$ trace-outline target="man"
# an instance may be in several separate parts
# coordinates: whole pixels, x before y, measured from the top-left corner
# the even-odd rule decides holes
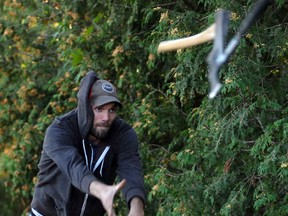
[[[54,120],[52,124],[47,129],[43,145],[43,149],[39,165],[38,182],[35,188],[33,199],[31,205],[31,215],[42,216],[77,216],[99,216],[104,215],[106,210],[108,216],[115,216],[113,205],[113,200],[116,193],[121,189],[126,199],[129,210],[129,216],[139,216],[144,215],[144,206],[145,194],[141,163],[138,151],[138,139],[136,133],[130,126],[117,116],[117,109],[122,106],[117,96],[115,87],[110,83],[104,80],[99,80],[94,72],[90,72],[82,79],[78,95],[78,104],[77,108]],[[121,182],[114,186],[113,184],[117,174]]]

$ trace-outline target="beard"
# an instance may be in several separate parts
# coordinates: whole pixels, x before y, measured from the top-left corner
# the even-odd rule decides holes
[[[102,139],[106,137],[110,129],[111,125],[108,123],[99,123],[95,125],[92,125],[91,129],[90,130],[91,134],[97,138],[100,139]]]

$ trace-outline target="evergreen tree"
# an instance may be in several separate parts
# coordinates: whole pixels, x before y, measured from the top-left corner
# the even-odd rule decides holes
[[[37,164],[39,160],[45,130],[54,118],[75,107],[79,82],[86,72],[92,69],[102,78],[111,80],[119,89],[120,96],[125,106],[120,115],[133,125],[139,136],[148,196],[146,215],[287,215],[288,169],[287,149],[288,111],[287,67],[288,63],[287,20],[287,2],[280,0],[276,1],[249,30],[227,63],[221,68],[219,76],[223,84],[220,94],[213,100],[208,99],[209,84],[207,80],[207,64],[205,60],[214,45],[210,43],[159,55],[156,48],[161,41],[191,36],[204,30],[214,22],[215,11],[220,8],[231,10],[229,38],[234,35],[243,19],[254,5],[254,1],[214,1],[210,0],[154,1],[129,0],[115,1],[22,1],[18,0],[6,1],[0,0],[0,140],[1,156],[0,178],[8,197],[6,202],[0,200],[4,214],[20,214],[29,208],[34,185],[37,180]],[[127,215],[124,199],[116,199],[117,215]]]

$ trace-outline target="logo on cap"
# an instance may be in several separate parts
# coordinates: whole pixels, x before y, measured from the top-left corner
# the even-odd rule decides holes
[[[114,91],[113,87],[111,87],[113,86],[108,83],[104,83],[102,84],[102,88],[105,92],[109,93],[113,93]]]

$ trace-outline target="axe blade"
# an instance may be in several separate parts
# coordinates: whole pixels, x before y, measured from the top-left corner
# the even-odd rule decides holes
[[[254,21],[258,19],[261,14],[266,10],[269,5],[274,3],[274,0],[258,0],[252,9],[241,23],[240,27],[238,31],[227,45],[224,50],[224,43],[227,35],[229,22],[229,12],[221,10],[216,14],[216,34],[212,51],[211,51],[206,60],[208,64],[209,73],[208,76],[211,88],[209,95],[209,98],[213,98],[216,96],[222,85],[218,78],[218,73],[220,68],[227,60],[237,47],[242,36],[246,33],[248,29]]]
[[[216,12],[216,27],[215,25],[216,30],[216,34],[214,39],[213,48],[211,52],[209,54],[206,60],[208,64],[208,78],[210,85],[210,87],[209,98],[213,98],[216,96],[222,85],[219,80],[218,76],[218,72],[221,66],[226,60],[224,56],[223,55],[226,38],[228,33],[229,24],[230,18],[229,20],[230,12],[222,9]]]

